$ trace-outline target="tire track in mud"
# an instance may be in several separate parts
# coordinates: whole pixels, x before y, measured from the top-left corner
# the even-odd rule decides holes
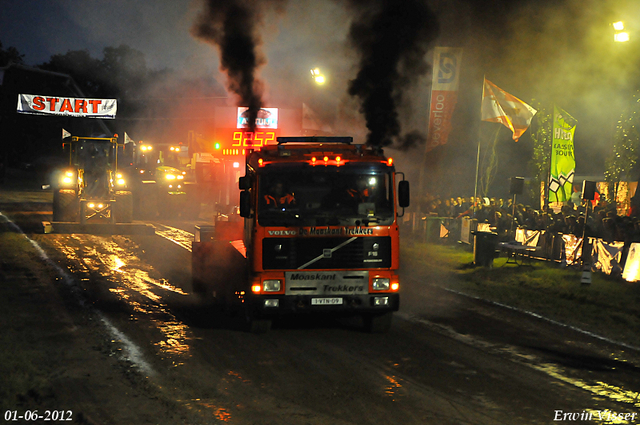
[[[98,283],[91,282],[92,278],[84,285],[101,285],[108,281],[107,288],[93,288],[99,291],[107,291],[132,312],[130,320],[139,321],[143,319],[152,336],[155,349],[162,359],[170,359],[175,366],[190,356],[190,346],[188,342],[192,337],[187,325],[177,318],[163,299],[167,293],[184,298],[190,295],[165,279],[152,277],[156,272],[128,249],[123,248],[120,244],[128,244],[130,240],[119,237],[107,238],[90,235],[66,235],[51,241],[52,246],[63,254],[78,269],[76,273],[97,277]]]
[[[128,362],[145,374],[153,376],[155,372],[147,361],[143,357],[141,349],[121,331],[99,310],[95,308],[89,303],[83,295],[80,287],[74,277],[62,268],[51,259],[38,243],[25,234],[20,227],[0,212],[0,219],[6,223],[18,233],[22,235],[35,249],[40,259],[55,271],[59,276],[62,282],[69,288],[79,304],[97,316],[111,338],[115,340],[120,341],[123,347],[121,360]]]

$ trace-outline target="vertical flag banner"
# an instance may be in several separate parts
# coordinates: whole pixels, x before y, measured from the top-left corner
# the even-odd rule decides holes
[[[500,123],[504,125],[513,132],[513,138],[516,142],[528,128],[533,117],[538,112],[534,108],[512,95],[502,90],[489,81],[485,79],[483,87],[483,94],[481,108],[481,120]]]
[[[559,108],[554,105],[553,132],[550,175],[549,186],[549,202],[562,202],[570,200],[572,194],[573,182],[575,171],[574,144],[574,135],[577,122],[574,118],[565,111]]]
[[[463,48],[436,47],[434,53],[434,64],[432,84],[429,126],[427,141],[427,151],[437,146],[446,144],[451,127],[451,118],[457,101],[457,97],[459,77]]]

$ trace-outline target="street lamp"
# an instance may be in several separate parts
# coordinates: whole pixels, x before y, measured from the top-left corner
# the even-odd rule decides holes
[[[310,70],[313,80],[319,85],[323,85],[326,81],[326,80],[325,76],[321,73],[319,68],[315,68]]]
[[[621,21],[617,21],[619,22],[614,22],[612,25],[616,33],[614,33],[614,41],[617,42],[625,42],[629,41],[629,33],[624,31],[625,27],[624,28],[624,23]]]

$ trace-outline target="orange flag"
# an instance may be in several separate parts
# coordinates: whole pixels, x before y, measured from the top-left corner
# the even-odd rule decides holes
[[[533,117],[538,112],[534,108],[512,95],[502,90],[486,79],[484,81],[481,111],[482,121],[488,121],[500,123],[509,128],[513,133],[513,138],[516,142],[520,137],[528,128]]]

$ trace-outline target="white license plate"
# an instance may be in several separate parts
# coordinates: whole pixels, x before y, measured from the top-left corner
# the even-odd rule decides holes
[[[312,298],[311,300],[311,304],[314,305],[342,305],[343,303],[343,299],[341,298]]]

